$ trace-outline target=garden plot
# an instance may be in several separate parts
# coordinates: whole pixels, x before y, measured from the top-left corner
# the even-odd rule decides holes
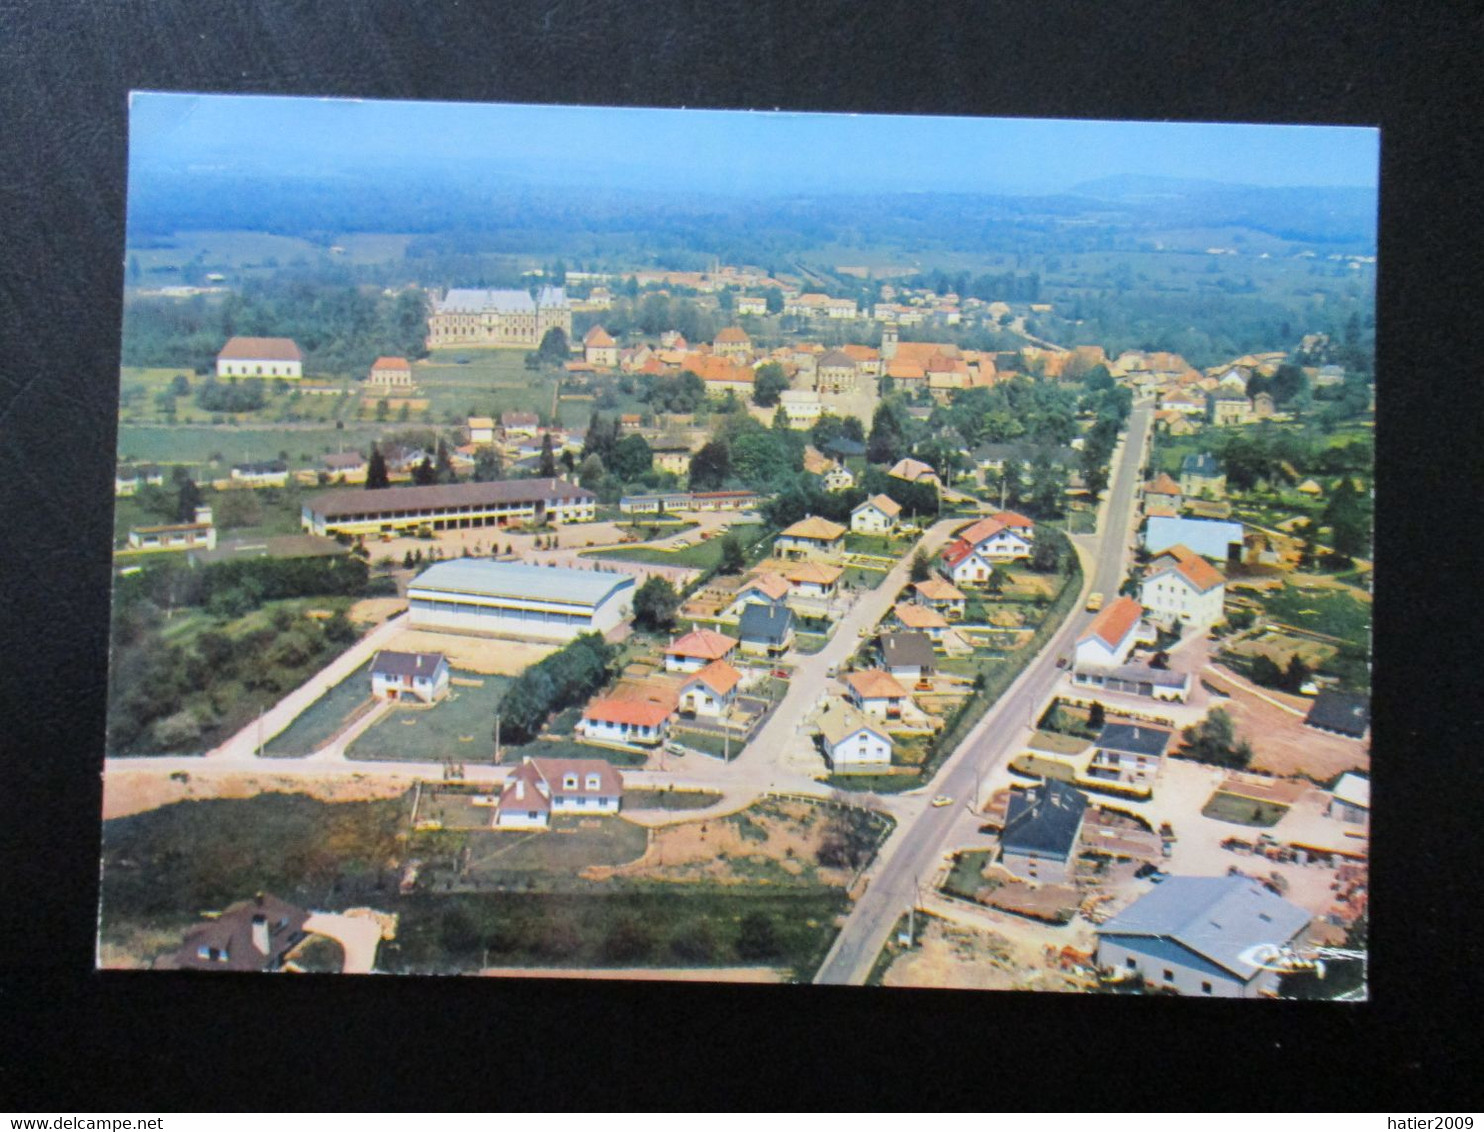
[[[372,661],[368,660],[337,685],[330,688],[299,715],[289,726],[265,744],[263,753],[269,757],[297,757],[309,755],[327,744],[334,736],[365,710],[371,701],[370,669]]]
[[[452,673],[453,684],[447,697],[431,707],[399,705],[352,743],[346,753],[349,759],[405,761],[487,761],[493,758],[493,728],[496,709],[512,679],[505,677],[479,674],[457,669]]]

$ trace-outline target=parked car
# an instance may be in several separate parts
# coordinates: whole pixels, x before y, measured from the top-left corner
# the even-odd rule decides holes
[[[1103,607],[1104,601],[1104,595],[1099,592],[1094,592],[1088,596],[1085,608],[1088,612],[1097,612]]]
[[[952,798],[945,795],[938,795],[931,799],[930,805],[936,808],[944,807],[952,804]]]

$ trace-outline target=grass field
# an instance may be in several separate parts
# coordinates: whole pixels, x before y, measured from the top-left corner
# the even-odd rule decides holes
[[[397,708],[354,741],[347,750],[347,756],[354,759],[405,761],[487,761],[493,757],[493,727],[496,708],[513,678],[473,674],[454,670],[452,676],[483,680],[481,687],[453,685],[447,698],[430,708],[417,707]]]
[[[1257,828],[1271,828],[1288,812],[1289,807],[1216,792],[1201,809],[1202,816],[1220,821]]]
[[[307,755],[324,745],[345,722],[350,715],[370,699],[370,659],[339,684],[329,689],[315,701],[282,732],[264,744],[264,754],[270,757],[294,757]]]
[[[655,809],[677,811],[705,808],[714,804],[722,795],[715,792],[692,790],[626,790],[624,794],[624,807],[635,809]]]
[[[117,449],[121,462],[204,465],[215,459],[220,463],[209,476],[225,478],[232,463],[278,459],[286,451],[291,467],[317,467],[323,454],[340,451],[365,451],[375,438],[398,427],[394,424],[348,424],[343,428],[308,426],[250,428],[203,425],[178,426],[119,424]]]
[[[1291,583],[1281,588],[1262,595],[1260,599],[1269,618],[1297,628],[1306,629],[1340,639],[1359,648],[1368,648],[1371,616],[1370,606],[1345,591],[1321,588],[1304,591]]]

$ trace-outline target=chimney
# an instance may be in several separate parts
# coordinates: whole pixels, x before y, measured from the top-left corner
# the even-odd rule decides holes
[[[252,918],[252,940],[254,947],[266,957],[269,956],[271,947],[268,923],[266,915],[262,913],[255,913]]]

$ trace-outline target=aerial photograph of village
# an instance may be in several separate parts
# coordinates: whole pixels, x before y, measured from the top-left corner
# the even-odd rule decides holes
[[[1351,1001],[1366,999],[1378,131],[1349,127],[848,116],[135,93],[131,101],[98,951],[99,967],[204,972],[402,974],[772,983]]]

